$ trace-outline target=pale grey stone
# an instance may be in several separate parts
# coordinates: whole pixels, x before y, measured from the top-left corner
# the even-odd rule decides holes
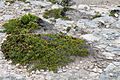
[[[56,5],[52,5],[51,9],[55,9],[64,8],[60,5],[54,4]]]
[[[120,29],[120,20],[117,21],[110,25],[111,29],[112,28]]]
[[[105,70],[105,72],[103,72],[100,76],[100,80],[120,80],[120,76],[119,78],[120,74],[120,63],[119,62],[115,62],[110,64],[109,64]],[[117,65],[118,66],[115,65],[116,63]]]
[[[120,48],[118,47],[114,47],[110,46],[112,47],[109,46],[105,48],[107,49],[106,50],[110,52],[111,52],[118,51],[116,52],[120,51]]]
[[[74,21],[65,20],[59,19],[56,20],[56,25],[61,26],[70,27],[68,26],[74,25]]]
[[[108,59],[114,59],[112,58],[116,55],[115,54],[108,52],[103,52],[102,54]]]
[[[80,37],[88,41],[94,42],[95,41],[99,41],[100,39],[101,38],[97,37],[92,34],[87,34],[83,35]]]
[[[82,4],[78,5],[78,7],[79,11],[80,9],[85,10],[90,10],[90,6],[83,4]]]
[[[12,15],[3,15],[3,17],[5,21],[8,20],[12,19],[14,16]]]
[[[4,8],[5,5],[3,1],[0,1],[0,8]]]
[[[77,26],[81,28],[96,28],[100,25],[94,21],[91,21],[86,19],[82,19],[77,22]]]
[[[31,4],[34,5],[46,7],[50,6],[52,4],[50,2],[38,1],[30,1]]]
[[[114,23],[116,21],[113,17],[107,16],[102,17],[96,18],[92,21],[101,22],[106,25]]]

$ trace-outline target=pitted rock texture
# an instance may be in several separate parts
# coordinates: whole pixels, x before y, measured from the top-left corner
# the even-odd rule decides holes
[[[4,29],[2,26],[7,20],[18,17],[24,14],[29,13],[35,14],[47,22],[54,25],[52,29],[48,27],[47,26],[47,31],[42,30],[37,32],[38,33],[49,33],[47,32],[55,33],[62,32],[68,35],[70,35],[74,37],[81,38],[85,39],[91,46],[90,51],[90,56],[85,58],[76,58],[75,62],[71,63],[68,65],[58,70],[58,73],[54,73],[49,71],[39,70],[41,71],[33,71],[30,73],[25,69],[25,65],[24,67],[19,67],[19,64],[15,65],[11,64],[11,61],[7,61],[4,56],[4,55],[1,51],[0,54],[0,72],[1,70],[0,76],[0,80],[120,80],[120,67],[119,63],[120,59],[120,31],[119,26],[120,26],[119,22],[120,18],[118,13],[118,17],[109,16],[109,14],[110,10],[115,9],[119,9],[119,7],[110,5],[112,6],[103,5],[105,6],[89,5],[76,5],[72,6],[76,11],[69,15],[73,19],[70,21],[71,20],[51,19],[46,19],[42,17],[44,11],[49,9],[62,7],[56,4],[54,7],[51,3],[44,1],[31,1],[30,3],[16,2],[10,5],[0,5],[0,31]],[[0,45],[5,40],[6,34],[2,32],[0,32]],[[94,16],[98,11],[101,15],[101,17],[96,17],[95,19],[91,19],[91,16]],[[66,29],[69,27],[71,27],[70,31],[67,32]],[[83,17],[76,17],[80,14]]]

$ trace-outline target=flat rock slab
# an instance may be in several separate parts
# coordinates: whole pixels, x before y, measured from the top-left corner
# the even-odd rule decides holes
[[[109,64],[105,70],[106,71],[102,73],[100,77],[100,80],[120,80],[120,62],[114,62],[110,64]]]
[[[73,1],[77,3],[75,4],[82,4],[95,5],[104,5],[109,4],[107,5],[114,4],[118,4],[119,6],[120,0],[74,0]]]
[[[5,6],[4,2],[0,1],[0,8],[3,8]]]

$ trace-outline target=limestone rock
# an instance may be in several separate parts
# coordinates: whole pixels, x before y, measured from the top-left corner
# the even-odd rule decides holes
[[[54,4],[56,5],[52,5],[51,9],[55,9],[64,8],[60,5]]]
[[[99,41],[101,39],[97,37],[92,34],[84,34],[86,35],[82,35],[81,37],[86,40],[89,41],[94,42],[95,41]]]

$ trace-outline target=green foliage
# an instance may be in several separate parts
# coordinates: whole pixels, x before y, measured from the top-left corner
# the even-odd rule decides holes
[[[60,0],[62,1],[56,0],[49,0],[50,2],[54,4],[58,3],[63,6],[65,7],[70,6],[70,1],[72,0]]]
[[[115,14],[119,14],[120,11],[118,10],[111,10],[109,14],[109,16],[117,17],[115,15]]]
[[[15,0],[5,0],[5,2],[9,2],[11,4],[15,2]]]
[[[38,24],[37,23],[38,17],[35,16],[30,14],[27,14],[25,15],[20,18],[10,20],[6,23],[2,26],[4,26],[6,30],[5,31],[9,34],[14,34],[27,33],[33,30],[38,28]]]
[[[71,27],[67,27],[66,31],[69,32],[71,29]]]
[[[62,0],[61,5],[64,6],[70,6],[70,1],[72,0]]]
[[[16,1],[20,1],[25,2],[27,0],[5,0],[5,2],[9,2],[11,4],[15,2]]]
[[[25,15],[21,17],[21,22],[26,25],[27,24],[29,24],[29,22],[33,22],[37,21],[38,17],[34,15],[28,14]]]
[[[111,16],[115,17],[115,12],[111,11],[110,12],[109,16]]]
[[[69,8],[70,4],[70,1],[72,0],[60,0],[62,1],[54,0],[48,0],[54,4],[58,3],[59,4],[63,6],[65,8],[60,9],[62,8],[56,9],[54,9],[46,11],[43,16],[45,18],[51,18],[52,17],[56,19],[60,18],[63,19],[67,20],[70,19],[66,16],[66,12],[69,10],[71,10],[71,8]]]
[[[17,0],[19,1],[26,2],[26,0]]]
[[[57,71],[57,68],[65,65],[72,61],[72,59],[70,59],[70,56],[86,56],[88,55],[88,51],[86,47],[85,41],[83,40],[77,39],[72,37],[59,35],[57,34],[41,34],[37,35],[29,34],[22,34],[18,35],[12,35],[8,36],[6,41],[2,44],[2,50],[5,55],[5,56],[7,59],[11,59],[15,64],[20,63],[21,65],[25,65],[29,64],[28,68],[31,65],[33,65],[32,70],[42,69],[47,70]]]
[[[65,12],[65,8],[61,9],[54,9],[46,11],[43,16],[45,18],[51,18],[52,17],[56,19],[60,18],[63,19],[69,19],[65,14],[65,13],[67,10]]]
[[[50,2],[54,4],[57,3],[57,0],[49,0]]]
[[[41,69],[48,70],[56,72],[59,67],[62,67],[66,65],[73,60],[71,57],[72,56],[86,56],[88,55],[88,51],[87,46],[84,40],[79,39],[68,36],[66,36],[62,34],[39,34],[37,35],[33,33],[30,33],[30,31],[35,29],[38,28],[37,20],[39,19],[39,18],[33,15],[29,14],[27,15],[25,15],[20,18],[10,20],[6,23],[4,25],[5,28],[7,33],[9,34],[4,42],[1,47],[3,49],[1,49],[4,54],[6,59],[11,60],[14,64],[18,64],[18,63],[22,65],[26,65],[30,70],[39,70]],[[69,28],[66,30],[68,31],[71,29]]]

